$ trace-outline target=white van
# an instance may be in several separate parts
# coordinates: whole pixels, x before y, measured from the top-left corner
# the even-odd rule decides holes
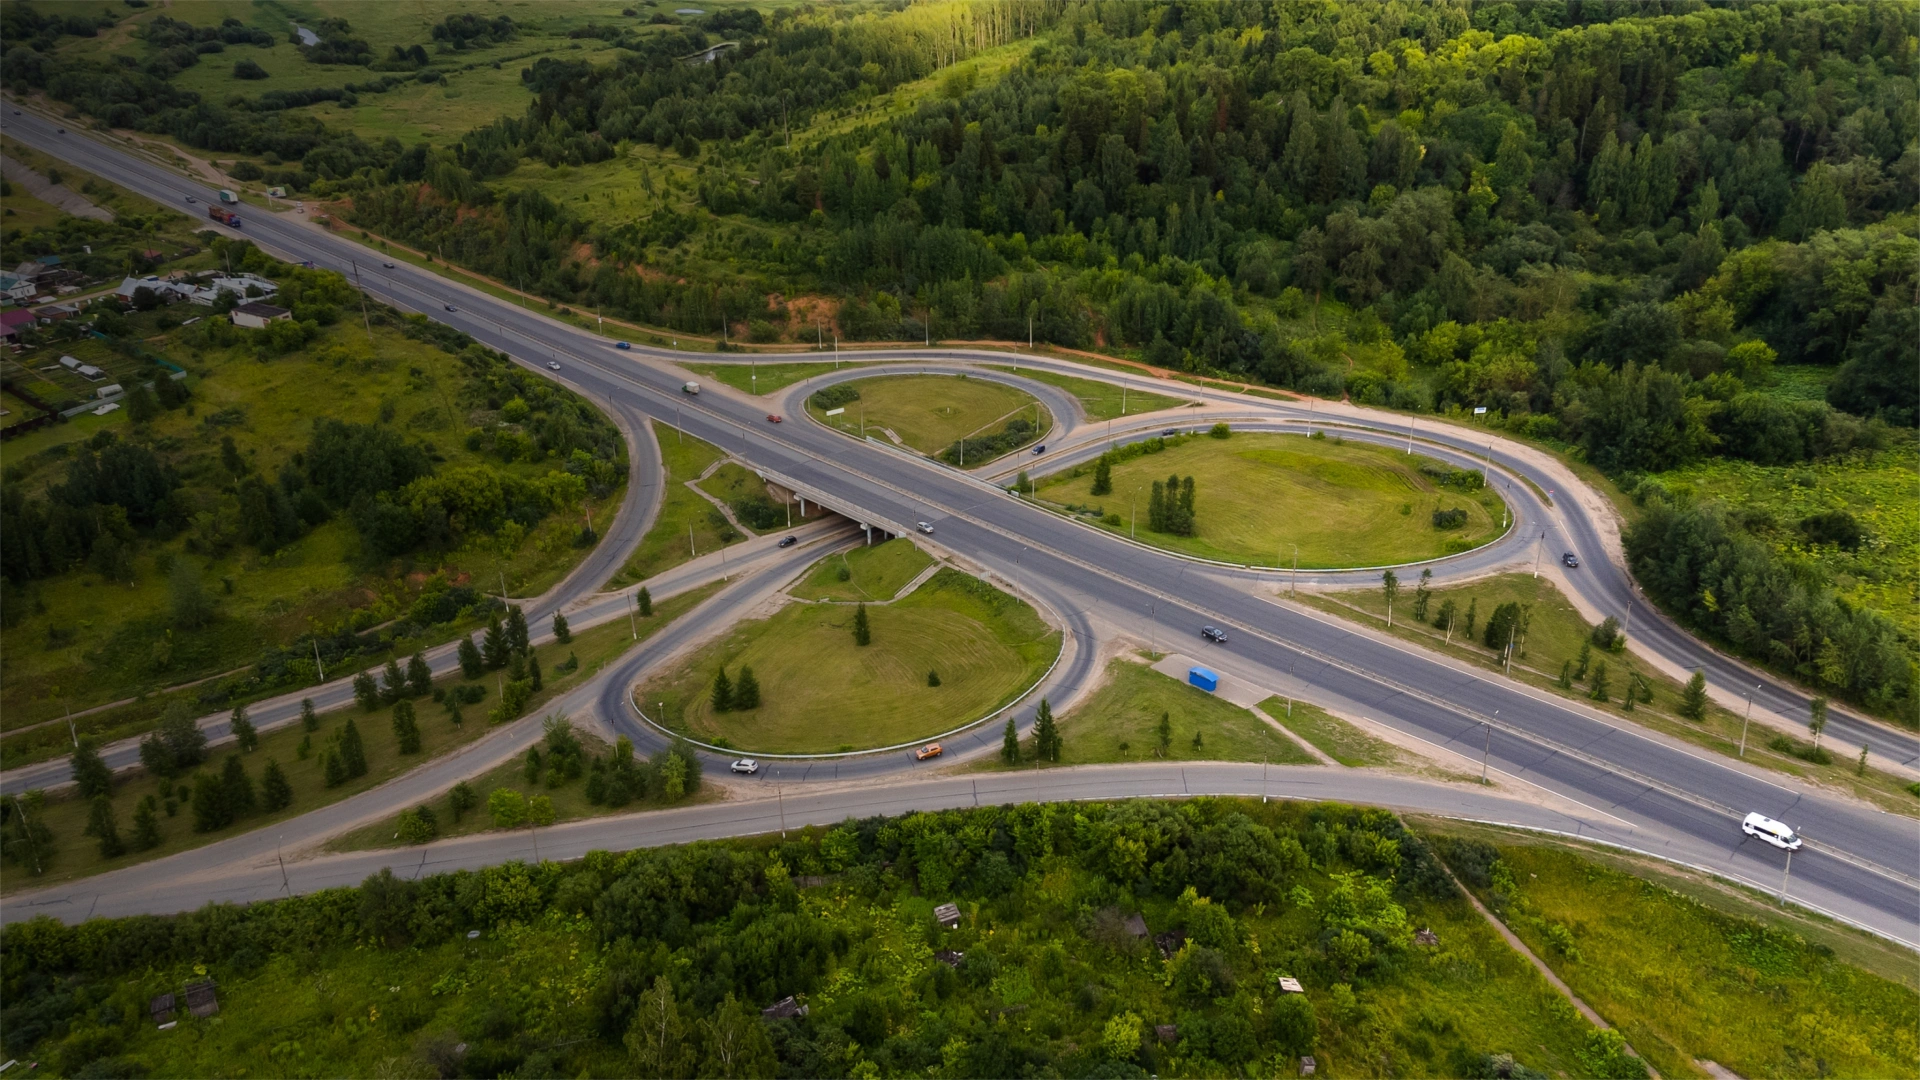
[[[1790,851],[1798,850],[1802,845],[1802,841],[1793,830],[1784,824],[1756,812],[1747,814],[1742,824],[1742,831],[1749,836],[1755,837],[1775,847]]]

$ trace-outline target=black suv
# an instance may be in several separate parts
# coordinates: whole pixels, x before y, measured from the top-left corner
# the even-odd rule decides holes
[[[1223,644],[1227,641],[1226,631],[1211,625],[1202,627],[1201,635],[1204,639]]]

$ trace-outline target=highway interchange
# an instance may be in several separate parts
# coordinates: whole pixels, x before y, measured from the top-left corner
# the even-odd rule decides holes
[[[712,387],[695,397],[681,393],[686,354],[610,348],[610,343],[408,265],[377,269],[378,255],[315,227],[245,210],[243,233],[274,253],[357,275],[369,293],[401,309],[424,312],[537,369],[559,362],[558,378],[608,408],[630,437],[634,494],[590,563],[528,609],[532,620],[568,605],[600,619],[624,617],[624,594],[592,595],[650,522],[660,469],[643,418],[675,418],[680,427],[851,518],[897,533],[931,521],[937,547],[1039,601],[1066,625],[1068,652],[1045,692],[1067,698],[1097,673],[1097,643],[1121,633],[1200,645],[1196,628],[1208,621],[1233,628],[1229,646],[1205,653],[1212,664],[1249,682],[1339,707],[1488,763],[1494,771],[1585,808],[1583,820],[1631,846],[1664,853],[1766,889],[1780,887],[1781,854],[1739,835],[1738,817],[1753,809],[1793,823],[1808,840],[1792,867],[1791,898],[1910,944],[1920,943],[1920,833],[1913,819],[1883,813],[1644,731],[1618,720],[1284,602],[1285,575],[1211,566],[1132,544],[1012,497],[987,480],[801,421],[803,396],[824,382],[869,371],[828,373],[767,400]],[[1446,425],[1325,403],[1307,406],[1179,385],[1172,392],[1203,403],[1176,415],[1182,427],[1231,416],[1236,426],[1292,430],[1336,421],[1349,436],[1393,443],[1412,431],[1420,453],[1465,464],[1483,457],[1516,519],[1505,541],[1433,565],[1438,578],[1464,577],[1532,553],[1542,531],[1548,560],[1564,549],[1579,552],[1584,568],[1564,576],[1585,611],[1623,615],[1633,595],[1605,516],[1580,498],[1578,481],[1545,455]],[[1805,695],[1705,647],[1640,602],[1633,610],[1634,646],[1675,671],[1703,667],[1722,700],[1745,700],[1730,688],[1752,686],[1755,708],[1790,718],[1804,715]],[[29,115],[9,116],[9,135],[169,206],[214,193],[162,167]],[[879,784],[861,805],[943,805],[952,796],[902,754],[770,766],[760,782],[780,788],[868,776]],[[643,646],[591,684],[597,716],[646,748],[660,741],[623,699],[651,654]],[[1872,744],[1877,757],[1912,768],[1920,743],[1910,734],[1837,710],[1828,737]],[[916,349],[858,355],[930,367],[977,361],[1092,375],[1070,362],[1021,354]],[[65,887],[147,910],[178,910],[181,895],[136,889],[157,863]],[[1078,423],[1077,408],[1048,386],[1026,382],[1070,429],[1048,454],[1084,459],[1106,445],[1107,427]],[[1106,789],[1073,773],[1043,775],[1029,791],[1075,797],[1150,795],[1123,769]],[[650,818],[625,818],[623,826],[595,825],[611,847],[646,842]],[[6,919],[44,909],[84,918],[68,897],[13,898]],[[63,762],[5,776],[7,791],[57,781]],[[1114,424],[1113,438],[1140,438],[1168,423],[1165,413]],[[792,576],[813,554],[769,555],[759,577]],[[1169,385],[1144,376],[1098,372],[1098,377],[1165,394]],[[257,710],[267,725],[289,722],[296,695]],[[202,866],[186,878],[205,884],[201,898],[222,894],[218,867]],[[350,698],[339,682],[306,692],[325,708]],[[716,596],[688,619],[722,619]],[[988,753],[998,739],[985,731],[964,749]],[[480,859],[500,854],[471,840],[461,847]],[[228,865],[240,877],[259,869],[244,857]],[[1302,584],[1336,581],[1342,574],[1301,574]],[[449,648],[433,653],[437,671],[451,667]],[[673,813],[738,814],[722,805]],[[1365,798],[1331,783],[1325,797]],[[784,412],[796,422],[767,424],[766,412]],[[681,587],[692,587],[698,568],[682,568]],[[1549,507],[1540,490],[1560,492]]]

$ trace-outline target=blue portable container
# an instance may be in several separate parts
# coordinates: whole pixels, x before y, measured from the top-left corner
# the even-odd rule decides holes
[[[1215,672],[1203,667],[1195,666],[1190,669],[1188,677],[1190,684],[1208,692],[1216,692],[1218,687],[1219,677]]]

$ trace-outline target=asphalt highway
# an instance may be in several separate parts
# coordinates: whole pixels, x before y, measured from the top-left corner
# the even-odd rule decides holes
[[[615,350],[603,341],[409,266],[360,277],[366,288],[402,308],[422,311],[516,357],[561,362],[561,379],[600,400],[617,400],[648,416],[677,412],[680,425],[856,520],[903,532],[920,520],[934,523],[937,544],[1071,613],[1191,636],[1203,622],[1230,627],[1230,643],[1220,650],[1259,682],[1298,679],[1317,692],[1356,702],[1437,744],[1485,749],[1492,766],[1675,843],[1726,851],[1731,870],[1757,881],[1781,869],[1779,853],[1740,837],[1737,819],[1751,809],[1788,821],[1808,839],[1793,868],[1794,882],[1846,905],[1846,916],[1903,940],[1920,941],[1919,832],[1911,819],[1870,811],[1610,722],[1573,705],[1294,609],[1163,553],[1144,549],[1028,505],[977,479],[894,450],[858,443],[809,423],[768,424],[764,402],[717,388],[694,397],[678,390],[685,374],[665,363],[684,355]],[[55,136],[46,122],[13,117],[8,134],[165,203],[211,193],[159,167],[77,136]],[[275,251],[348,272],[368,252],[338,236],[243,209],[244,233]],[[1568,507],[1562,516],[1574,547],[1595,569],[1608,562],[1599,525]],[[1496,445],[1487,452],[1495,464],[1523,475],[1539,469],[1528,456]],[[1457,448],[1477,449],[1466,435],[1434,425],[1422,435]],[[1628,586],[1610,595],[1601,573],[1595,585],[1623,610]],[[1300,418],[1307,411],[1278,404],[1267,406],[1279,418]],[[1906,735],[1876,725],[1866,729],[1895,742]],[[1708,662],[1712,650],[1676,642],[1674,650],[1692,649]],[[918,360],[919,349],[890,355]],[[1779,688],[1785,710],[1794,691]]]

